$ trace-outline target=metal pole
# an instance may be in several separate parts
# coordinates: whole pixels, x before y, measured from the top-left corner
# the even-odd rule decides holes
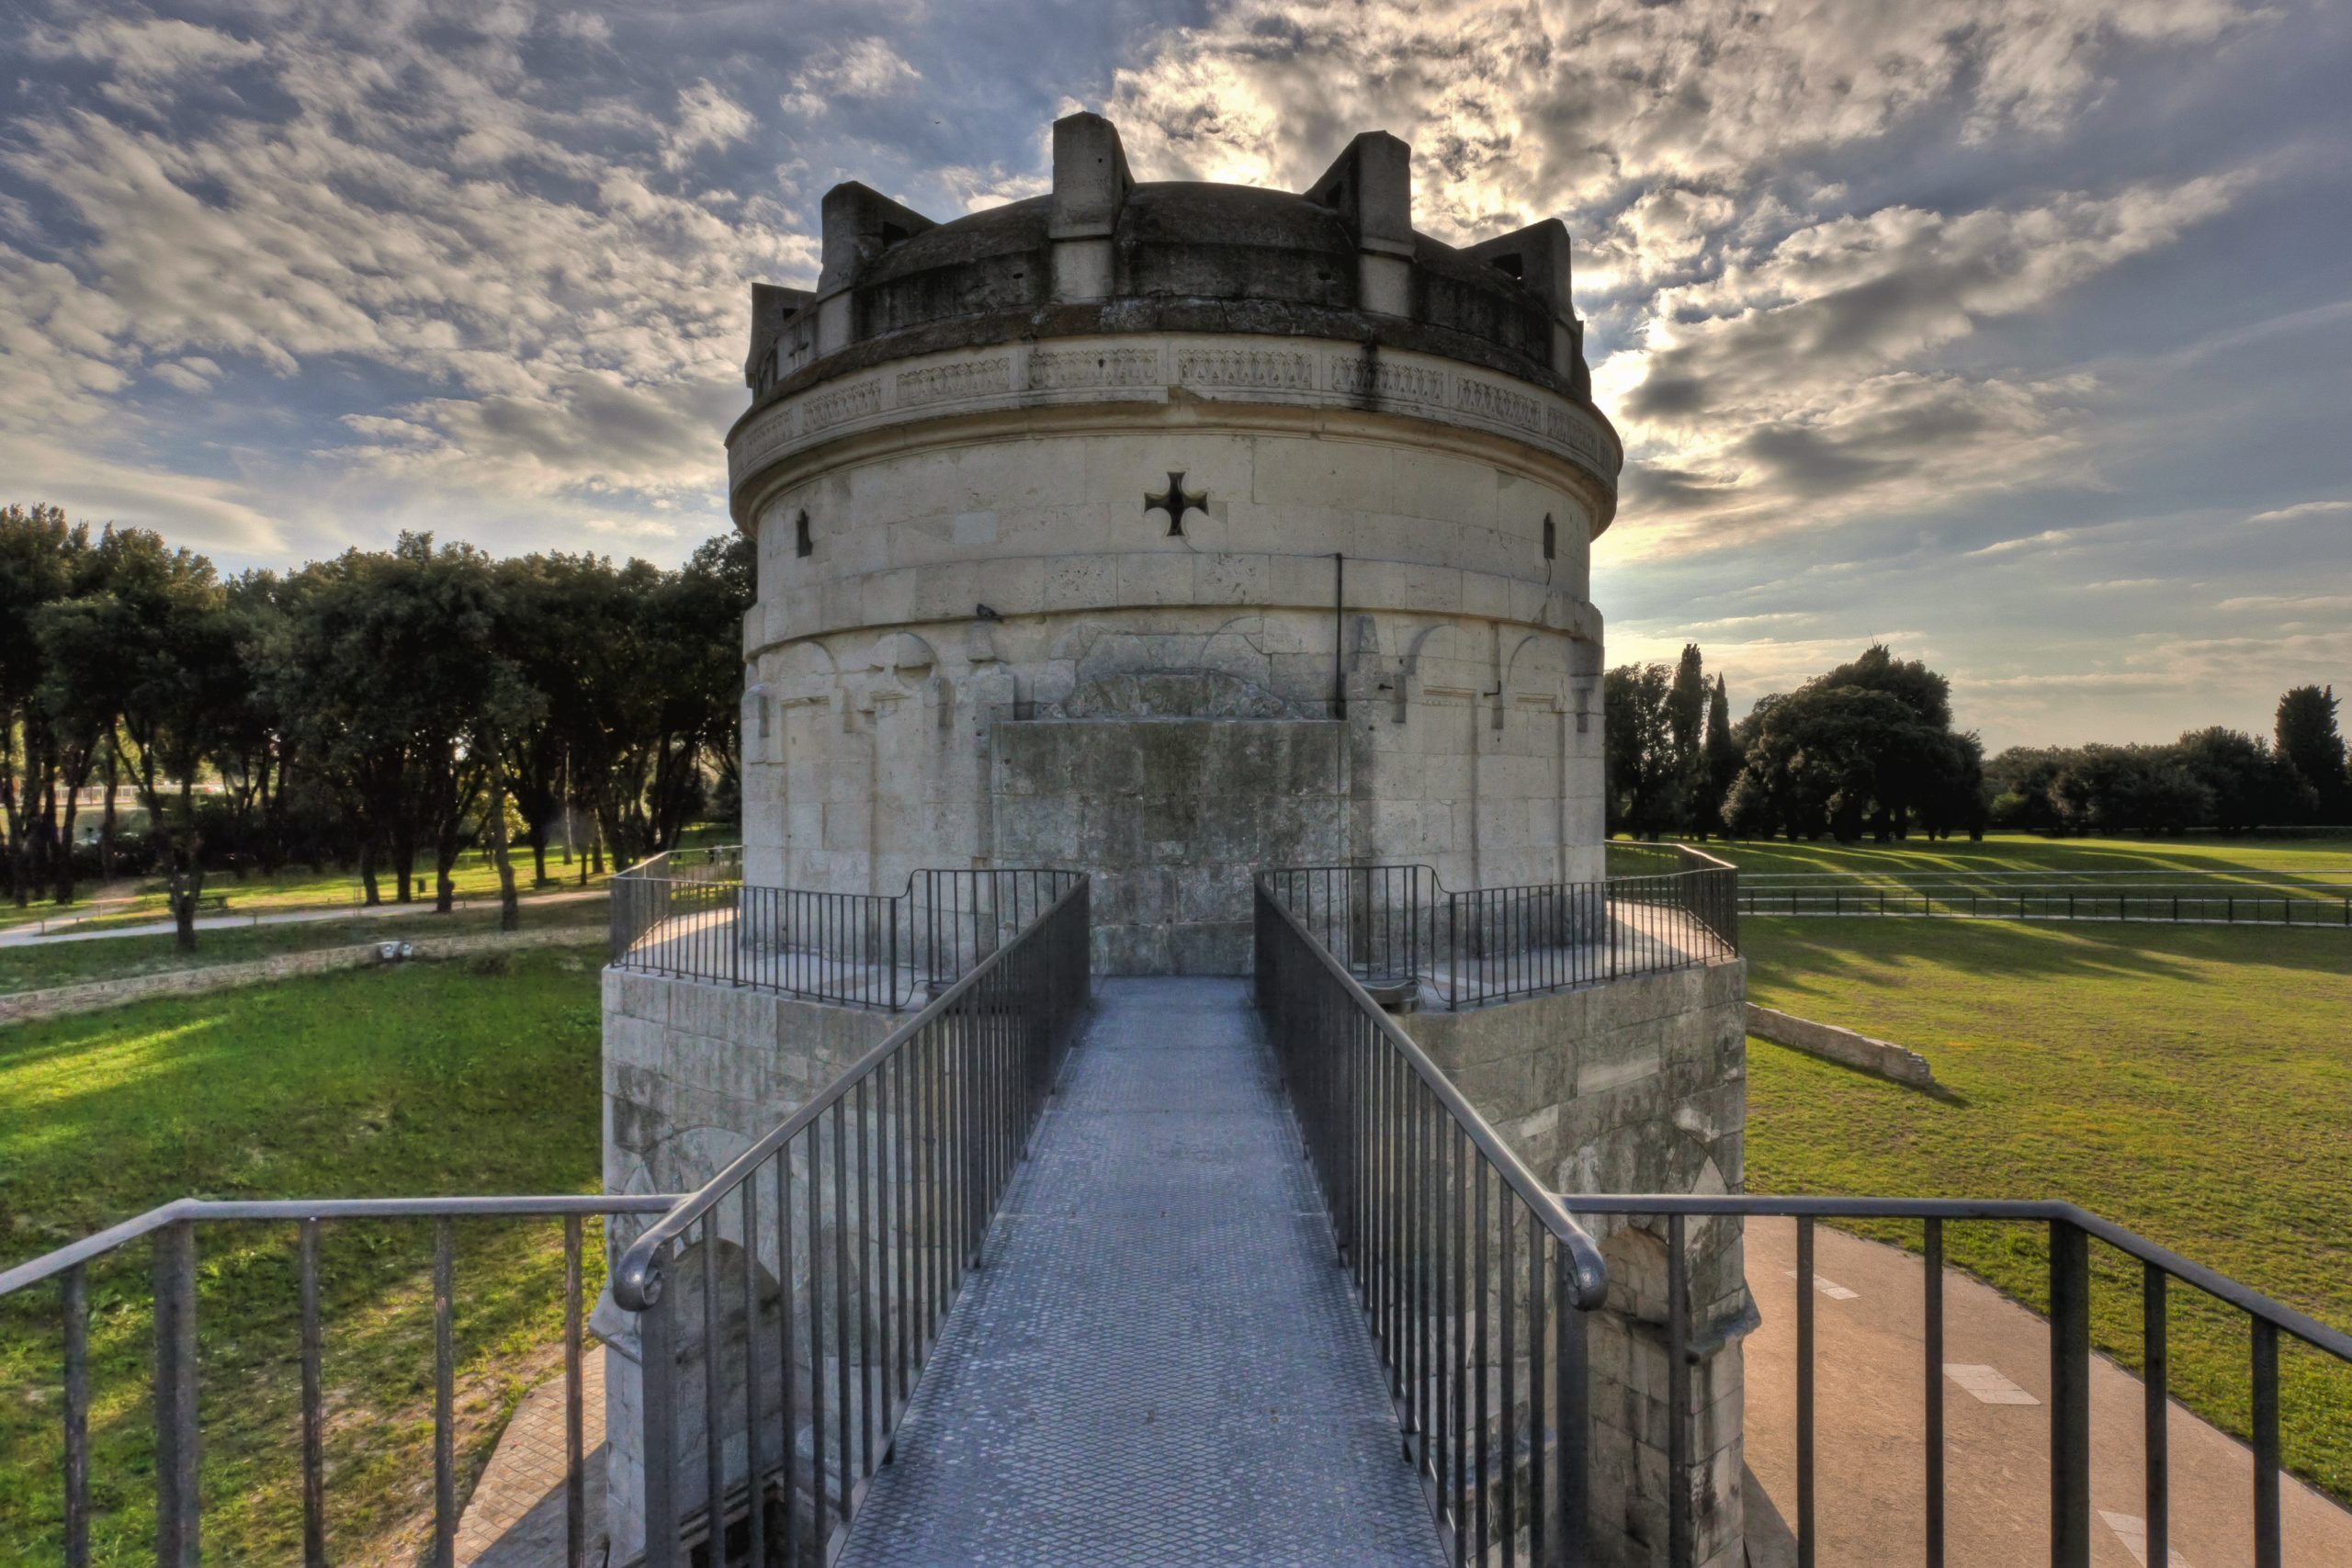
[[[193,1221],[174,1221],[156,1233],[154,1247],[154,1334],[153,1407],[156,1434],[157,1568],[198,1568],[199,1562],[198,1437],[197,1399],[196,1247]]]
[[[2050,1332],[2052,1404],[2050,1450],[2051,1477],[2052,1561],[2054,1568],[2085,1568],[2089,1555],[2089,1282],[2087,1235],[2075,1224],[2052,1220],[2049,1228],[2051,1307]]]

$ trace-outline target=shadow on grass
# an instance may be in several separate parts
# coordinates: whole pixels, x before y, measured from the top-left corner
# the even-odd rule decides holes
[[[1932,920],[1828,922],[1758,915],[1743,920],[1743,942],[1752,967],[1770,973],[1777,984],[1796,985],[1806,977],[1848,978],[1881,966],[1921,960],[1973,973],[1988,984],[2098,977],[2172,981],[2201,987],[2222,983],[2218,966],[2256,964],[2267,969],[2337,976],[2352,973],[2352,942],[2334,929],[2297,932],[2278,929],[2052,925],[2040,922]]]

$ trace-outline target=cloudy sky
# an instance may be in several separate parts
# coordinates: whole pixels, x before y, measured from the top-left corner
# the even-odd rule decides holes
[[[1667,656],[1695,637],[1747,705],[1881,637],[1953,673],[1961,715],[1994,742],[2154,739],[2214,721],[2261,729],[2285,684],[2352,678],[2352,8],[2335,0],[1285,0],[537,4],[523,0],[252,0],[240,6],[23,0],[0,10],[0,496],[157,528],[232,567],[289,563],[420,526],[504,551],[565,547],[674,558],[725,525],[719,435],[739,408],[747,281],[810,282],[821,191],[855,176],[940,218],[1044,189],[1049,119],[1080,106],[1116,118],[1139,175],[1304,186],[1355,130],[1385,127],[1414,145],[1419,225],[1464,242],[1557,213],[1569,223],[1599,397],[1628,438],[1625,503],[1595,563],[1613,660]]]

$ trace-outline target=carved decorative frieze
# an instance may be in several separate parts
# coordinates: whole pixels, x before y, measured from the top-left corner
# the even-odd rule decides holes
[[[1608,480],[1614,479],[1619,455],[1600,426],[1578,407],[1551,392],[1404,354],[1368,355],[1356,347],[1333,344],[1300,348],[1180,339],[1162,343],[1107,342],[991,352],[882,371],[819,388],[763,411],[744,427],[730,453],[730,474],[739,484],[793,452],[879,420],[1018,407],[1034,392],[1055,391],[1156,397],[1170,383],[1207,389],[1278,393],[1281,400],[1384,409],[1437,422],[1510,434],[1573,461]]]
[[[1029,356],[1027,384],[1036,389],[1086,389],[1111,387],[1156,387],[1161,383],[1160,355],[1157,348],[1108,347],[1093,349],[1035,350]]]
[[[909,408],[1005,392],[1010,387],[1010,357],[1001,355],[984,359],[951,363],[899,372],[895,382],[896,406]]]
[[[1532,398],[1515,393],[1497,384],[1465,376],[1456,378],[1455,407],[1464,413],[1532,432],[1544,430],[1542,410]]]
[[[878,378],[868,378],[815,395],[802,406],[801,416],[805,428],[810,431],[826,429],[847,422],[870,416],[880,412],[880,386]]]
[[[1177,356],[1177,378],[1183,383],[1199,386],[1309,391],[1317,389],[1314,357],[1302,352],[1245,348],[1197,348],[1182,350]]]
[[[1387,358],[1370,359],[1358,355],[1334,355],[1330,363],[1329,386],[1350,396],[1442,405],[1447,401],[1447,378],[1444,371]]]

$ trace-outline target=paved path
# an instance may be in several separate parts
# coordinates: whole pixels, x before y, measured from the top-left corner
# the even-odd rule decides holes
[[[1107,979],[1064,1086],[919,1389],[891,1463],[880,1471],[853,1529],[841,1568],[911,1564],[1435,1564],[1440,1559],[1431,1517],[1406,1464],[1370,1339],[1333,1258],[1329,1235],[1242,980]]]
[[[1919,1257],[1823,1226],[1815,1227],[1817,1562],[1826,1568],[1923,1561],[1924,1262]],[[2049,1352],[2047,1321],[1969,1276],[1946,1269],[1947,1562],[1954,1568],[2014,1568],[2048,1559]],[[1784,1219],[1749,1222],[1745,1241],[1748,1282],[1763,1324],[1746,1342],[1746,1460],[1788,1527],[1794,1528],[1794,1223]],[[2173,1568],[2233,1568],[2252,1562],[2251,1461],[2247,1449],[2174,1403],[2169,1423]],[[2144,1554],[2142,1450],[2143,1385],[2135,1376],[2096,1356],[2091,1368],[2093,1568],[2149,1568]],[[2352,1515],[2290,1477],[2281,1489],[2285,1562],[2293,1568],[2352,1565]],[[1760,1568],[1795,1562],[1792,1540],[1771,1549],[1772,1520],[1750,1514],[1750,1552]]]
[[[508,1424],[461,1517],[456,1542],[457,1568],[564,1568],[567,1529],[564,1384],[560,1374],[526,1393]],[[591,1562],[602,1562],[605,1411],[604,1348],[591,1343],[582,1361],[584,1506]]]
[[[193,924],[198,931],[223,930],[433,913],[430,897],[407,904],[387,903],[377,906],[334,906],[243,915],[233,913],[198,918]],[[94,931],[0,931],[0,948],[105,940],[110,938],[172,934],[177,927],[166,919]],[[520,903],[527,909],[604,898],[606,891],[601,886],[590,889],[521,897]],[[495,896],[458,898],[458,908],[495,908]]]

